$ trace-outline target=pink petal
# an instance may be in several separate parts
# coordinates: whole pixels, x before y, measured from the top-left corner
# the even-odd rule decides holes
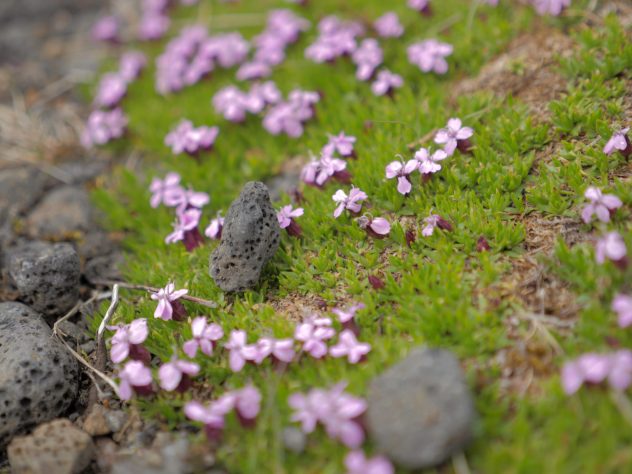
[[[200,370],[200,366],[197,363],[188,361],[181,360],[177,360],[175,363],[180,371],[188,375],[194,376],[198,374]]]
[[[380,235],[386,235],[390,232],[391,226],[389,222],[385,219],[379,217],[372,220],[370,226],[372,230],[376,233]]]
[[[198,318],[194,318],[191,324],[193,337],[197,338],[201,337],[207,324],[206,318],[204,317],[196,317]]]
[[[129,342],[133,344],[140,344],[145,341],[148,336],[148,328],[146,319],[143,318],[132,321],[129,328]]]
[[[125,343],[120,343],[116,344],[113,344],[110,351],[111,358],[112,362],[116,364],[122,362],[129,354],[129,345]]]
[[[398,182],[397,189],[400,194],[405,195],[411,192],[412,186],[410,182],[407,178],[406,176],[401,176],[399,177],[398,178]]]
[[[159,372],[160,385],[164,390],[169,391],[173,391],[179,384],[181,380],[182,374],[178,369],[175,364],[171,363],[165,363],[160,367]]]
[[[194,358],[197,352],[198,346],[198,341],[194,339],[187,341],[183,344],[183,350],[188,357],[193,358]]]

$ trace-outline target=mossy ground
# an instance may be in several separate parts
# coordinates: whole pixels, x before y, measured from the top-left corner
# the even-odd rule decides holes
[[[632,278],[610,264],[596,265],[590,240],[600,232],[578,221],[585,187],[595,184],[621,197],[625,204],[610,227],[619,229],[632,249],[630,165],[619,155],[605,156],[601,149],[613,130],[631,122],[632,43],[616,17],[599,18],[579,1],[561,19],[538,18],[530,8],[503,1],[497,9],[464,0],[436,1],[432,18],[417,16],[401,2],[386,5],[380,0],[321,0],[296,11],[314,23],[326,14],[369,21],[389,10],[397,11],[407,31],[403,39],[383,40],[386,67],[404,76],[405,86],[391,98],[373,96],[367,84],[356,81],[350,60],[319,66],[303,58],[303,50],[316,35],[312,27],[271,76],[285,94],[295,87],[324,93],[315,118],[300,139],[270,136],[255,117],[240,125],[228,123],[215,113],[209,101],[218,89],[234,81],[234,70],[215,73],[212,78],[165,98],[155,94],[153,66],[131,87],[122,107],[130,118],[129,138],[115,149],[142,152],[142,174],[119,168],[113,184],[94,191],[112,229],[125,232],[126,259],[125,280],[159,287],[171,279],[194,295],[219,302],[215,311],[185,303],[191,315],[204,314],[228,330],[245,328],[252,342],[260,335],[291,336],[297,315],[273,307],[300,307],[300,299],[322,298],[330,308],[351,301],[363,301],[368,309],[360,313],[361,338],[374,346],[365,364],[351,365],[340,359],[315,360],[304,357],[279,374],[268,363],[231,374],[225,353],[197,359],[204,369],[196,392],[216,395],[251,381],[263,391],[263,409],[255,429],[244,430],[231,418],[217,456],[230,472],[340,473],[346,449],[320,432],[310,435],[306,452],[298,456],[283,449],[282,431],[289,423],[288,394],[347,380],[352,393],[363,396],[372,377],[420,344],[450,348],[461,358],[479,410],[475,441],[464,454],[472,472],[628,472],[632,467],[632,431],[606,389],[586,389],[571,398],[563,395],[558,375],[562,361],[589,350],[610,350],[614,337],[621,347],[631,347],[632,335],[618,328],[609,306],[613,294]],[[334,183],[321,190],[306,187],[301,240],[284,236],[280,250],[267,269],[258,289],[237,296],[224,295],[208,277],[208,258],[216,244],[210,241],[190,254],[181,245],[166,245],[163,238],[171,231],[172,209],[149,207],[148,180],[172,170],[181,173],[184,183],[211,195],[203,223],[228,206],[245,182],[273,177],[288,159],[320,150],[330,132],[356,135],[358,160],[349,162],[354,184],[368,193],[372,212],[395,222],[389,239],[372,240],[349,218],[332,219]],[[546,114],[535,114],[526,102],[485,91],[455,96],[453,92],[460,80],[473,76],[516,37],[544,28],[570,36],[572,51],[552,64],[566,92],[545,106]],[[384,176],[384,166],[398,154],[411,156],[407,145],[441,126],[454,115],[475,129],[472,155],[455,154],[428,184],[415,183],[412,194],[404,199]],[[188,325],[152,319],[155,304],[148,297],[129,292],[116,315],[119,322],[147,316],[151,330],[147,348],[166,361],[175,347],[190,336]],[[199,7],[178,9],[179,25],[195,22],[217,27],[227,20],[260,19],[259,25],[239,29],[248,37],[262,30],[266,11],[281,4],[269,0],[244,1],[234,5],[202,0]],[[163,143],[164,135],[183,117],[199,124],[221,126],[215,150],[198,161],[171,153]],[[423,74],[407,61],[405,47],[414,41],[434,36],[455,45],[448,75]],[[180,407],[193,396],[162,393],[153,398],[133,401],[143,413],[172,429],[188,425]],[[560,217],[574,223],[584,242],[566,242],[555,225],[540,249],[530,253],[529,237]],[[547,301],[524,297],[529,291],[521,270],[525,261],[564,291],[545,293]],[[433,210],[453,223],[455,230],[421,238],[421,220]],[[577,310],[555,315],[554,297],[570,295]],[[366,276],[378,275],[387,283],[383,290],[373,291]],[[417,229],[417,241],[408,247],[403,233],[411,226]],[[477,253],[476,242],[484,235],[492,250]],[[163,49],[158,44],[146,49],[153,56]],[[517,62],[513,71],[519,75],[525,66]],[[437,472],[452,472],[450,463]]]

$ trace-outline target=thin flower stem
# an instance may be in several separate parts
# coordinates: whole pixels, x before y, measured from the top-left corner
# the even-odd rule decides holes
[[[91,280],[92,284],[99,285],[110,286],[115,284],[122,288],[133,290],[140,290],[155,293],[159,292],[159,288],[149,286],[140,284],[133,284],[125,282],[108,280]],[[192,296],[187,294],[180,297],[179,299],[190,301],[210,308],[216,308],[217,304],[216,302]]]

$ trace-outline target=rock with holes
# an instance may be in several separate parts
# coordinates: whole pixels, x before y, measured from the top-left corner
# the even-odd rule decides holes
[[[240,195],[231,205],[225,218],[220,244],[211,255],[210,264],[210,274],[218,286],[225,291],[241,291],[253,287],[258,283],[262,269],[266,263],[275,253],[278,248],[280,236],[280,230],[275,212],[271,204],[267,187],[261,182],[249,182],[244,187]]]
[[[37,424],[53,419],[68,409],[77,395],[78,385],[78,368],[77,363],[59,341],[51,336],[51,330],[41,316],[30,308],[18,302],[0,303],[0,452],[12,437],[32,428]]]
[[[471,440],[473,422],[475,415],[473,400],[457,360],[450,351],[439,349],[416,349],[403,360],[375,379],[371,384],[368,397],[367,421],[369,431],[379,450],[403,467],[410,469],[418,469],[438,465],[463,448]]]
[[[18,474],[73,474],[82,472],[89,466],[95,454],[95,448],[91,436],[75,426],[67,419],[58,419],[38,426],[31,435],[15,438],[8,447],[8,456],[11,467],[11,472]]]
[[[8,250],[6,256],[8,273],[19,294],[19,298],[37,311],[43,313],[48,319],[63,315],[76,304],[79,296],[80,270],[80,260],[73,246],[67,243],[27,242]]]

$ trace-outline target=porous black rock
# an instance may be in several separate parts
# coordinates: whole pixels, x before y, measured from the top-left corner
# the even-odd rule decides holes
[[[80,260],[73,246],[67,243],[36,242],[27,242],[7,250],[5,257],[9,276],[19,294],[19,299],[50,319],[61,316],[74,306],[79,296],[80,274]]]
[[[41,316],[29,307],[17,302],[0,303],[0,449],[1,452],[13,436],[23,433],[36,425],[55,418],[67,410],[76,397],[78,388],[78,368],[77,363],[59,341],[51,335],[51,330]]]
[[[441,349],[415,349],[403,360],[374,379],[371,384],[368,397],[367,421],[370,435],[376,443],[379,451],[385,454],[398,464],[409,469],[418,469],[438,465],[464,448],[471,438],[475,413],[472,396],[464,378],[458,361],[451,352]]]
[[[258,283],[262,270],[266,263],[275,253],[278,248],[280,236],[280,230],[275,211],[271,204],[267,187],[262,182],[249,182],[243,188],[240,195],[231,205],[226,215],[220,244],[211,255],[210,262],[210,275],[221,289],[228,292],[239,291],[254,287]]]

